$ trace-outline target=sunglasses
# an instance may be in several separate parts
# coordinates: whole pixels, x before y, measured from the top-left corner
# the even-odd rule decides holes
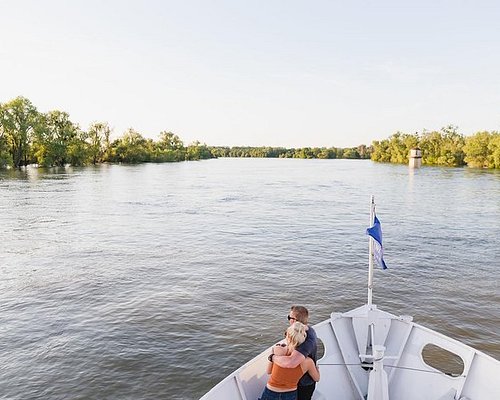
[[[293,317],[292,318],[289,314],[287,317],[288,321],[294,320],[292,321],[297,321],[297,319]]]

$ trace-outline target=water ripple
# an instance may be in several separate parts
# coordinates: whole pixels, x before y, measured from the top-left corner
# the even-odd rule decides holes
[[[369,161],[221,159],[207,162],[126,166],[112,165],[84,168],[0,172],[0,233],[3,241],[0,256],[0,385],[4,399],[34,399],[196,399],[226,375],[283,335],[289,305],[301,302],[310,308],[313,324],[327,318],[332,311],[344,311],[363,304],[366,294],[368,199],[375,193],[384,233],[388,271],[376,270],[374,301],[389,312],[414,315],[416,321],[500,358],[500,346],[497,332],[500,320],[500,299],[497,273],[500,256],[500,173],[456,168],[423,168],[413,172],[405,166],[374,164]]]

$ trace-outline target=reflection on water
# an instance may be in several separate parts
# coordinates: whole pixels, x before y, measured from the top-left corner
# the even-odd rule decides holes
[[[410,171],[407,166],[376,164],[369,161],[329,160],[222,159],[199,162],[123,166],[113,165],[52,170],[25,169],[0,172],[0,234],[3,242],[0,256],[1,374],[2,395],[10,399],[40,398],[197,399],[214,384],[279,338],[287,324],[286,317],[290,304],[302,303],[310,308],[313,324],[327,318],[332,311],[344,311],[363,304],[366,296],[367,228],[370,194],[374,194],[384,233],[385,258],[390,270],[375,272],[374,303],[392,313],[413,315],[415,321],[500,358],[498,331],[500,296],[497,277],[500,255],[500,173],[459,168],[422,168]]]

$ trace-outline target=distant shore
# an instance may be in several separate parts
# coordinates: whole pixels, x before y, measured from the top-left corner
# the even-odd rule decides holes
[[[0,168],[16,168],[29,165],[36,165],[41,167],[94,165],[105,162],[117,163],[172,162],[199,160],[222,157],[300,158],[304,159],[370,159],[378,162],[407,163],[411,148],[422,149],[422,165],[465,166],[494,169],[500,168],[500,133],[483,131],[467,137],[458,132],[458,128],[451,125],[438,131],[409,134],[398,132],[383,140],[350,148],[328,147],[285,148],[264,146],[260,147],[241,147],[208,146],[197,141],[186,146],[178,136],[167,130],[160,132],[156,141],[145,137],[131,127],[120,137],[114,140],[110,138],[112,130],[107,122],[93,122],[86,131],[70,120],[68,112],[56,110],[41,114],[28,98],[18,97],[6,103],[0,103]]]

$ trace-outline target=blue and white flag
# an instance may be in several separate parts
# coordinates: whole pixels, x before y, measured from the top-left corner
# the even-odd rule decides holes
[[[366,232],[370,236],[374,239],[374,245],[373,249],[374,257],[378,265],[383,269],[388,269],[383,258],[382,234],[381,224],[376,215],[374,219],[374,224],[372,227],[368,228]]]

